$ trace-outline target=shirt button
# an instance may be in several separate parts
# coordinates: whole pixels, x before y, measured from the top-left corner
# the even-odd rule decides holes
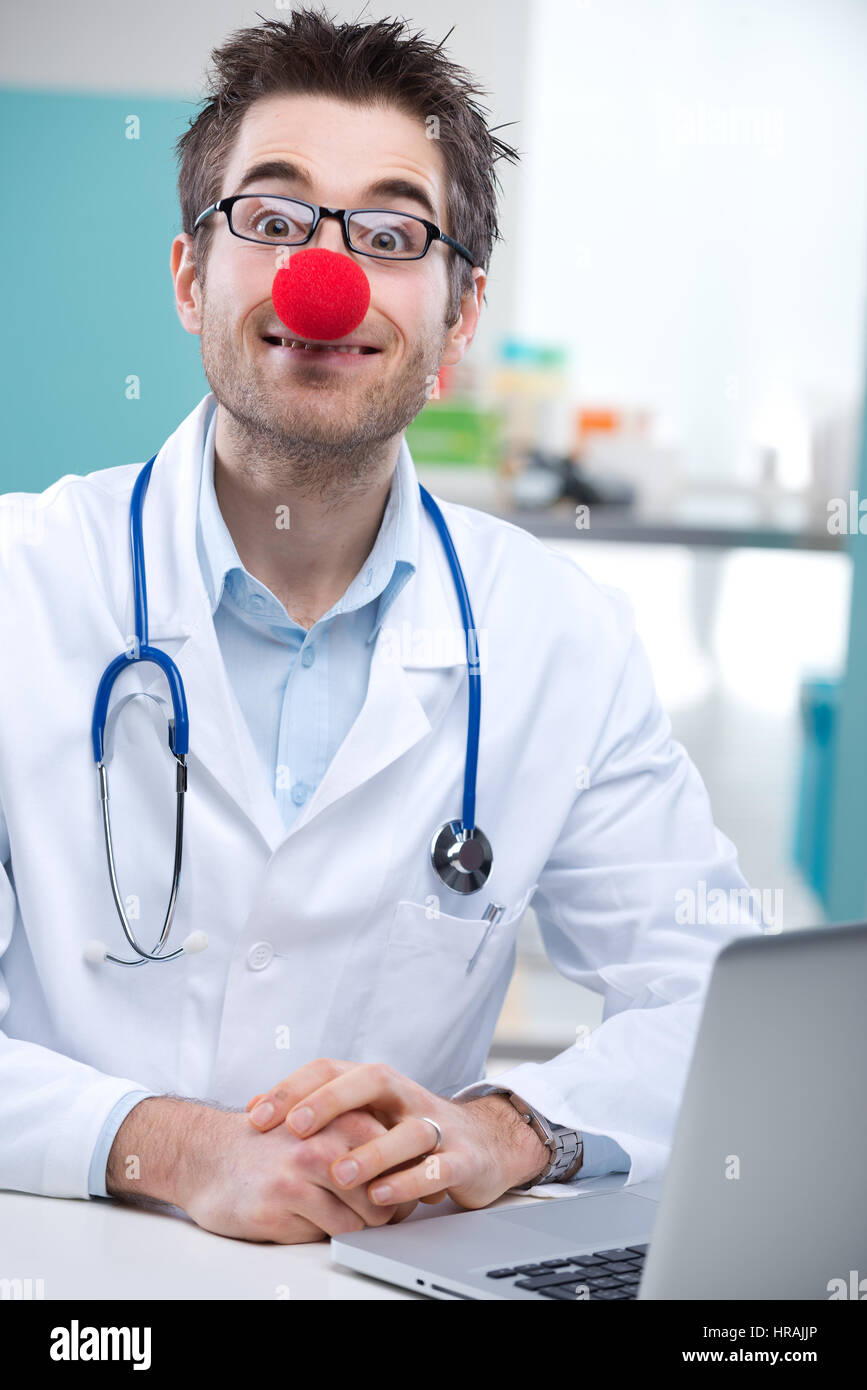
[[[259,612],[262,611],[265,605],[265,601],[264,596],[254,593],[248,598],[248,606],[251,611]]]
[[[250,970],[258,971],[267,968],[273,958],[274,950],[270,942],[258,942],[249,951],[247,957],[247,965]]]
[[[293,786],[291,795],[293,802],[297,805],[301,805],[306,800],[308,793],[308,787],[302,782],[298,782]]]
[[[315,653],[313,647],[306,647],[302,653],[301,661],[304,667],[308,667],[312,665],[315,659]]]

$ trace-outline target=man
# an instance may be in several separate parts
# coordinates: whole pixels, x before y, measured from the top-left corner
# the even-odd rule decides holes
[[[138,465],[62,480],[33,500],[41,543],[7,547],[2,638],[9,669],[41,674],[23,689],[6,680],[0,721],[5,1034],[0,1047],[0,1186],[58,1195],[176,1204],[207,1230],[244,1239],[296,1243],[405,1217],[419,1199],[482,1207],[512,1187],[621,1169],[636,1183],[663,1170],[711,962],[726,939],[755,925],[737,914],[681,923],[680,894],[744,890],[733,845],[714,827],[705,789],[660,708],[627,602],[522,532],[467,508],[443,506],[475,608],[484,673],[477,815],[494,848],[493,872],[479,897],[449,895],[430,865],[430,833],[459,812],[466,742],[466,651],[435,639],[462,629],[442,550],[423,511],[403,432],[422,407],[440,367],[463,359],[477,326],[496,223],[493,160],[511,152],[486,131],[465,75],[397,21],[339,28],[310,11],[239,32],[217,54],[215,92],[179,144],[183,228],[170,253],[177,308],[184,329],[198,335],[211,392],[164,445],[155,462],[142,521],[152,642],[172,654],[183,674],[190,716],[186,839],[172,941],[207,932],[208,951],[132,970],[93,961],[87,938],[118,929],[107,884],[93,768],[86,740],[98,672],[129,639],[131,611],[127,516]],[[294,340],[271,302],[276,260],[256,221],[217,201],[244,194],[289,217],[289,197],[321,211],[307,244],[356,260],[371,283],[370,309],[344,342],[365,350],[336,360]],[[531,897],[554,966],[606,995],[603,1026],[558,1057],[476,1085],[514,964],[515,930]],[[142,941],[156,940],[175,832],[148,700],[134,698],[113,730],[114,851]],[[390,209],[434,223],[436,235],[418,259],[389,259],[390,242],[353,243],[331,209]],[[126,694],[165,695],[163,676],[131,665]]]

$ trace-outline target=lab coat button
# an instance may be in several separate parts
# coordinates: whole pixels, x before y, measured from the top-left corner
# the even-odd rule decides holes
[[[273,946],[267,942],[258,942],[249,951],[247,957],[247,964],[249,969],[258,971],[267,968],[271,961],[274,953]]]

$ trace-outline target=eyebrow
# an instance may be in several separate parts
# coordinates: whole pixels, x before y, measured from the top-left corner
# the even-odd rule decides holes
[[[412,199],[422,207],[429,218],[436,223],[438,216],[429,195],[423,186],[403,177],[382,178],[368,186],[361,196],[362,200],[387,198]],[[312,188],[312,181],[306,170],[290,161],[278,160],[269,160],[254,164],[244,174],[238,188],[243,189],[252,183],[271,179],[298,183],[309,192]],[[356,206],[364,206],[364,200]]]

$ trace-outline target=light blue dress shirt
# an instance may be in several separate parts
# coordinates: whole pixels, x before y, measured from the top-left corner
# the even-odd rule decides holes
[[[406,442],[401,445],[380,529],[369,556],[341,598],[308,631],[292,619],[275,595],[244,568],[220,510],[214,486],[216,404],[205,437],[197,527],[197,551],[225,667],[287,830],[315,790],[365,701],[374,641],[387,610],[417,567],[419,513],[413,494],[419,485]],[[123,1095],[107,1118],[92,1155],[88,1185],[91,1196],[106,1197],[105,1170],[113,1139],[130,1109],[153,1092],[140,1090]],[[582,1177],[629,1169],[629,1158],[612,1139],[586,1134]]]

